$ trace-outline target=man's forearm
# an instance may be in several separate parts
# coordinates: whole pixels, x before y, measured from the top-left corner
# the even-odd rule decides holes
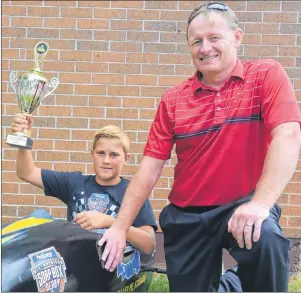
[[[156,181],[155,182],[147,180],[141,176],[138,172],[129,185],[126,192],[120,209],[116,220],[112,227],[124,230],[128,230],[134,221],[139,211],[148,197]]]
[[[128,187],[122,202],[121,207],[119,211],[115,222],[112,227],[122,230],[127,231],[132,224],[143,204],[145,202],[152,190],[160,176],[163,167],[165,162],[164,160],[155,159],[145,156],[142,161],[139,170],[131,181]]]
[[[252,200],[262,203],[270,208],[274,205],[281,194],[290,180],[296,168],[298,158],[300,151],[300,143],[296,137],[289,135],[285,137],[280,136],[272,139],[272,140],[269,146],[265,160],[262,174],[258,183]]]

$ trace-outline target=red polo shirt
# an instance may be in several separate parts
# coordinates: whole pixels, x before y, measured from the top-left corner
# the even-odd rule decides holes
[[[163,95],[150,131],[149,137],[143,155],[164,160],[169,160],[174,143],[178,161],[174,171],[174,182],[168,199],[174,204],[180,207],[222,205],[245,196],[254,191],[261,174],[269,142],[271,138],[270,133],[273,128],[281,123],[294,121],[301,122],[300,112],[292,86],[282,66],[274,60],[264,59],[241,62],[239,59],[231,74],[220,90],[206,86],[198,78],[197,73],[181,84],[167,90]]]

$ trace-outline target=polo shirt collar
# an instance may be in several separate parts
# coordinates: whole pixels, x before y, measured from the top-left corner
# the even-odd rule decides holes
[[[242,61],[237,58],[237,61],[235,66],[230,75],[230,77],[237,77],[243,80],[244,80],[245,76],[245,70]],[[200,81],[199,77],[203,76],[202,75],[201,73],[202,72],[196,71],[193,77],[193,81],[192,85],[193,89],[193,92],[195,92],[200,89],[212,89],[206,85],[202,82]]]

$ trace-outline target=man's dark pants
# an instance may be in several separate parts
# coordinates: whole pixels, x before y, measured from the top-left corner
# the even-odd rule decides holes
[[[281,292],[287,291],[289,271],[289,251],[290,241],[282,235],[282,231],[279,222],[281,211],[277,204],[271,209],[269,218],[262,223],[260,241],[253,243],[252,250],[241,249],[232,235],[228,231],[228,222],[236,208],[241,204],[249,200],[251,196],[249,196],[223,206],[217,207],[196,207],[180,208],[171,204],[164,208],[160,215],[160,225],[164,234],[164,245],[168,277],[171,291],[177,292],[184,291],[218,291],[220,281],[222,265],[222,249],[226,248],[238,264],[237,276],[241,279],[242,291]]]

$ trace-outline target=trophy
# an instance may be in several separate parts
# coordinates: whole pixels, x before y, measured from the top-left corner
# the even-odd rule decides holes
[[[18,79],[18,71],[12,71],[9,76],[10,85],[16,94],[17,99],[19,107],[22,113],[26,113],[30,114],[38,107],[44,98],[48,96],[57,88],[59,81],[57,77],[52,77],[50,84],[44,76],[41,71],[41,65],[44,59],[47,54],[49,47],[46,42],[40,42],[35,45],[34,51],[35,67],[30,71],[25,73]],[[27,132],[25,128],[24,130],[7,135],[6,143],[11,146],[27,149],[32,149],[32,141]]]

